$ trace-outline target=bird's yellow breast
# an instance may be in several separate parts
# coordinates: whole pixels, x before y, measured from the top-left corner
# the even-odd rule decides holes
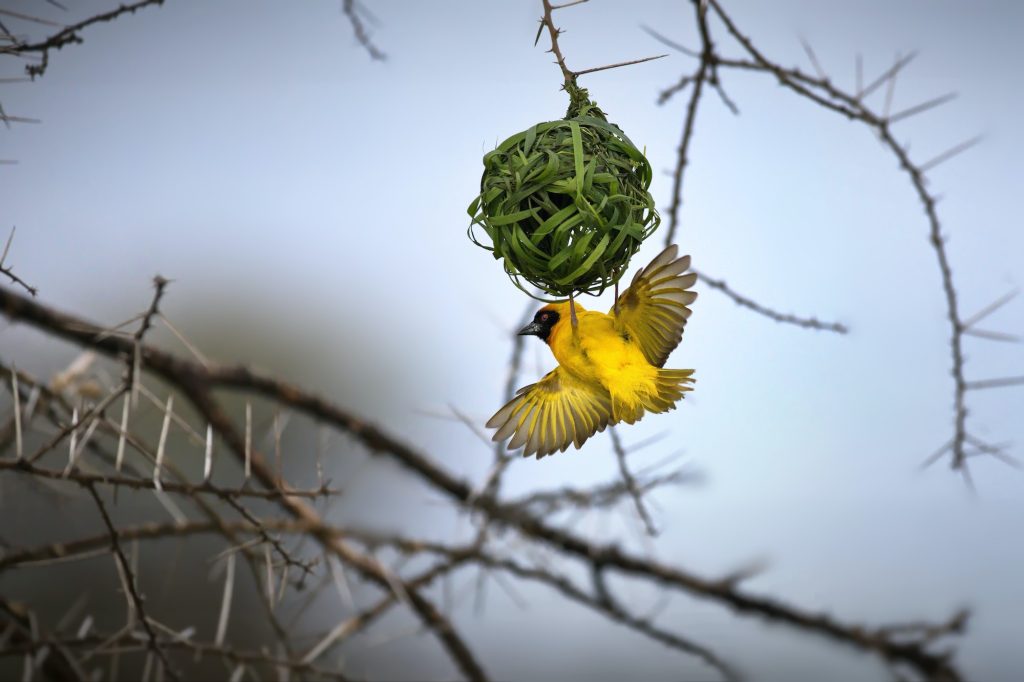
[[[559,364],[577,377],[586,381],[599,383],[613,393],[631,394],[637,391],[650,391],[653,387],[657,370],[648,363],[639,347],[628,335],[616,329],[613,318],[603,313],[590,311],[580,311],[578,315],[578,326],[574,333],[568,316],[559,322],[552,331],[549,342],[552,351]]]

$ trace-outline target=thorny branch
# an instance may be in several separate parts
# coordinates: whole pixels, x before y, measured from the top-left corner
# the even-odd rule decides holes
[[[355,0],[342,0],[342,12],[348,19],[350,23],[357,41],[368,53],[371,59],[381,61],[386,60],[387,56],[382,50],[380,50],[372,40],[359,13],[367,14],[367,10],[359,3]]]
[[[0,273],[6,276],[14,283],[21,286],[33,296],[37,295],[38,290],[13,273],[12,267],[4,265],[11,247],[15,233],[15,228],[12,228],[4,247],[2,253],[0,253]]]
[[[24,69],[29,80],[43,76],[49,67],[51,53],[70,45],[82,44],[84,31],[96,25],[112,22],[126,15],[132,14],[152,6],[162,6],[166,0],[137,0],[136,2],[124,3],[108,11],[99,13],[68,25],[30,14],[0,8],[0,17],[13,21],[25,22],[33,26],[55,27],[60,29],[45,37],[35,40],[14,33],[0,20],[0,58],[5,56],[25,62]],[[385,60],[387,55],[372,41],[363,18],[373,19],[368,9],[356,0],[342,0],[341,10],[351,27],[357,42],[375,60]],[[12,123],[39,123],[38,119],[7,114],[0,103],[0,120],[8,127]],[[66,7],[52,0],[47,1],[56,8],[66,11]],[[0,84],[21,81],[23,79],[0,79]],[[0,165],[17,164],[15,160],[0,160]],[[17,281],[7,270],[0,270]]]
[[[665,245],[675,242],[680,220],[679,213],[683,203],[682,193],[685,173],[689,163],[689,150],[694,134],[697,115],[706,83],[716,90],[723,102],[731,112],[738,115],[738,109],[721,84],[718,71],[720,62],[710,35],[705,3],[693,2],[702,46],[700,51],[691,50],[665,37],[652,29],[645,27],[646,31],[656,39],[674,49],[699,60],[698,65],[693,73],[684,75],[677,83],[663,91],[659,97],[658,104],[664,104],[676,94],[690,87],[691,91],[686,108],[681,141],[677,151],[675,168],[673,174],[672,198],[668,213],[668,228],[665,239]],[[738,304],[778,322],[789,323],[806,328],[831,331],[842,334],[847,332],[846,326],[838,323],[821,322],[814,318],[806,318],[776,311],[734,291],[724,281],[695,270],[700,280],[710,287],[722,292]]]
[[[101,630],[91,613],[74,629],[74,607],[52,628],[41,628],[38,614],[0,597],[0,657],[24,656],[28,678],[36,668],[52,679],[87,679],[83,666],[107,660],[112,678],[133,654],[145,655],[135,672],[172,676],[200,657],[217,660],[232,677],[348,679],[334,653],[393,609],[407,610],[436,639],[459,672],[468,679],[486,679],[486,672],[448,610],[426,595],[435,581],[449,581],[472,567],[505,590],[509,579],[539,584],[609,620],[703,663],[725,680],[740,679],[743,674],[711,648],[677,632],[616,596],[615,585],[624,580],[649,584],[665,594],[682,593],[745,617],[754,617],[849,646],[923,680],[961,680],[951,652],[940,643],[963,632],[968,614],[959,611],[946,621],[869,626],[752,593],[743,584],[745,573],[712,578],[588,537],[553,519],[562,510],[583,514],[631,503],[651,533],[654,527],[643,496],[659,486],[686,481],[685,473],[630,472],[624,446],[612,435],[622,480],[590,487],[535,491],[518,497],[501,496],[501,480],[515,459],[495,449],[493,468],[481,482],[467,481],[383,428],[306,389],[245,366],[190,360],[145,343],[146,331],[165,319],[158,309],[167,280],[157,279],[153,298],[134,335],[62,313],[0,285],[0,309],[7,317],[124,364],[126,380],[98,395],[64,382],[47,384],[0,361],[2,384],[16,396],[12,416],[0,425],[0,475],[18,473],[48,496],[84,488],[100,511],[103,525],[95,534],[19,547],[0,537],[0,574],[112,555],[144,633],[133,632],[132,623],[116,631]],[[267,401],[348,435],[337,457],[355,458],[364,453],[399,466],[410,477],[472,520],[472,540],[453,545],[327,521],[315,502],[345,495],[318,477],[319,487],[292,487],[258,450],[247,419],[244,429],[229,412],[226,393]],[[193,626],[179,631],[164,625],[135,589],[138,574],[121,545],[187,538],[202,534],[222,539],[221,557],[240,557],[250,569],[254,591],[274,634],[270,646],[248,652],[223,641],[230,610],[224,609],[214,643],[196,639]],[[681,50],[700,61],[663,99],[692,86],[678,157],[669,232],[674,235],[682,202],[681,190],[702,93],[712,87],[730,110],[737,110],[718,80],[720,67],[768,72],[806,99],[876,128],[887,147],[900,150],[887,125],[934,105],[933,101],[889,116],[872,114],[861,100],[893,79],[909,58],[853,96],[843,94],[816,68],[816,77],[773,65],[741,36],[716,1],[694,3],[702,50]],[[346,614],[332,630],[301,637],[281,618],[287,610],[299,611],[334,585]],[[117,527],[109,515],[106,493],[152,497],[173,520]],[[37,76],[46,69],[48,51],[80,41],[77,31],[160,0],[148,0],[76,24],[35,45]],[[724,282],[701,274],[704,282],[741,304],[778,321],[843,333],[844,326],[778,313],[732,291]],[[933,201],[924,189],[923,172],[971,146],[967,142],[917,167],[897,153],[927,209],[935,237],[940,234]],[[636,62],[572,71],[565,64],[551,12],[580,2],[554,5],[546,0],[538,37],[546,27],[566,85],[582,74]],[[725,60],[712,42],[708,14],[711,9],[749,57]],[[957,345],[962,334],[984,334],[973,326],[1001,303],[961,321],[954,292],[948,297]],[[154,377],[191,405],[192,412],[172,411],[143,384]],[[343,0],[342,8],[371,58],[383,58],[367,37],[356,2]],[[962,382],[962,359],[957,392],[1022,384],[1022,376]],[[346,574],[357,574],[375,595],[371,606],[357,609]],[[121,420],[105,414],[126,389],[156,404],[147,416],[144,400],[131,407],[126,395]],[[227,484],[209,477],[213,452],[235,467],[217,467],[226,477],[252,470],[242,483]],[[181,470],[192,447],[202,453],[205,474],[195,483]],[[963,427],[960,451],[1005,455],[1000,448],[974,439]],[[165,425],[155,449],[139,432],[154,415]],[[508,393],[516,386],[523,350],[517,338],[510,359]],[[303,602],[296,598],[308,573],[322,579]],[[223,605],[245,586],[225,579]],[[588,587],[568,577],[578,568],[592,578]],[[0,55],[26,44],[9,37]],[[36,448],[28,459],[22,455],[22,436]],[[196,419],[220,440],[203,439]],[[398,555],[404,563],[391,566],[379,557]],[[960,430],[939,455],[955,449]],[[944,264],[945,250],[940,237],[934,244]],[[67,466],[58,463],[63,446],[68,445]],[[159,466],[164,448],[178,450]],[[948,263],[940,268],[952,292]],[[275,448],[290,448],[275,432]],[[288,459],[302,456],[302,448],[291,448]],[[195,348],[175,329],[174,333],[195,354]],[[2,457],[18,441],[16,457]]]
[[[92,485],[87,485],[87,489],[96,504],[104,524],[108,531],[112,549],[119,568],[128,597],[131,602],[135,616],[142,625],[148,639],[150,648],[160,660],[164,671],[172,680],[179,680],[178,675],[171,666],[158,642],[157,637],[147,615],[142,596],[138,592],[135,576],[132,571],[127,557],[122,549],[120,537],[110,517],[105,504]]]
[[[629,494],[633,501],[638,515],[642,521],[647,534],[651,536],[657,535],[657,531],[642,498],[642,493],[635,478],[629,469],[626,461],[627,453],[615,428],[610,426],[609,433],[618,464],[624,487]]]
[[[711,288],[721,291],[738,305],[742,306],[777,322],[786,323],[805,328],[828,331],[844,334],[848,332],[848,328],[840,322],[823,322],[814,317],[806,318],[787,313],[780,313],[757,302],[733,290],[724,280],[711,277],[699,271],[694,270],[698,276],[699,280]]]
[[[228,389],[265,398],[345,433],[367,453],[397,463],[416,480],[475,518],[481,533],[473,544],[453,547],[404,538],[375,535],[329,525],[312,506],[288,494],[290,488],[255,450],[250,453],[253,479],[262,489],[284,493],[272,499],[285,518],[254,516],[239,522],[222,521],[212,524],[244,553],[257,554],[267,535],[277,531],[298,531],[386,595],[376,610],[345,626],[319,649],[329,652],[338,639],[371,624],[381,612],[401,604],[419,617],[426,630],[434,634],[466,678],[482,679],[486,674],[450,620],[420,592],[434,580],[468,565],[550,585],[575,601],[588,605],[614,621],[679,650],[696,656],[729,680],[737,674],[713,652],[636,614],[610,594],[609,574],[645,582],[715,603],[742,616],[753,616],[831,639],[876,656],[891,665],[916,670],[922,679],[961,679],[948,652],[932,650],[935,637],[907,636],[809,611],[777,599],[757,596],[742,588],[742,577],[706,578],[611,545],[599,543],[547,520],[536,496],[523,500],[504,500],[451,473],[425,453],[402,442],[387,431],[302,388],[243,366],[194,362],[142,342],[139,347],[140,369],[171,385],[191,402],[200,418],[210,423],[240,467],[245,452],[244,439],[214,392]],[[57,311],[0,286],[0,308],[11,320],[27,323],[49,334],[123,362],[133,356],[135,338],[110,334],[95,324]],[[541,551],[588,566],[591,573],[600,576],[590,594],[565,582],[547,562],[530,567],[502,557],[500,534],[487,529],[504,529]],[[440,562],[420,575],[406,579],[374,558],[374,548],[382,545],[403,552],[435,554]],[[41,548],[9,552],[0,569],[41,560],[57,560],[58,550]],[[629,500],[649,484],[637,477],[633,493],[626,484],[614,489]],[[86,557],[94,539],[74,543],[69,556]],[[175,523],[183,534],[200,527],[186,516]],[[28,376],[18,384],[28,402],[34,384]],[[89,474],[83,457],[80,467],[68,473],[70,481]],[[176,492],[168,481],[162,493],[191,500],[187,493]],[[257,523],[265,527],[246,543],[236,536],[241,531],[252,537]],[[145,531],[132,529],[128,534],[141,537]],[[110,458],[92,463],[110,465]]]
[[[59,31],[37,42],[23,42],[15,40],[11,45],[0,47],[0,55],[5,54],[21,55],[38,54],[40,59],[39,63],[31,63],[26,66],[26,73],[32,78],[43,75],[48,67],[51,50],[60,50],[66,45],[83,43],[80,31],[96,24],[110,22],[126,14],[132,14],[148,6],[163,4],[164,0],[140,0],[93,16],[71,25],[64,27]],[[31,21],[32,17],[20,17]]]
[[[653,56],[594,67],[576,71],[570,69],[567,65],[559,43],[559,37],[565,31],[555,26],[553,18],[553,11],[585,3],[589,0],[581,0],[559,4],[553,4],[548,0],[542,0],[544,12],[539,25],[534,44],[536,45],[545,29],[548,33],[551,46],[548,51],[554,54],[558,65],[563,77],[563,88],[569,90],[575,87],[577,78],[582,75],[643,63],[666,57],[666,54]]]
[[[39,61],[30,63],[26,67],[26,74],[33,78],[44,74],[49,64],[50,52],[71,45],[83,43],[82,31],[92,26],[113,21],[127,14],[133,14],[148,7],[164,5],[165,0],[139,0],[133,3],[122,4],[115,8],[95,15],[70,25],[63,26],[59,23],[20,13],[4,12],[9,16],[36,24],[61,27],[58,31],[42,39],[32,42],[19,40],[0,25],[0,30],[9,38],[8,45],[0,45],[0,55],[6,54],[15,56],[38,55]],[[387,57],[372,41],[362,18],[369,12],[355,0],[342,0],[342,12],[348,20],[358,43],[363,47],[374,60],[383,60]]]
[[[679,221],[679,212],[682,202],[682,190],[685,171],[689,161],[688,154],[690,144],[695,128],[696,117],[705,82],[712,74],[715,62],[711,57],[714,47],[710,40],[704,8],[700,3],[694,3],[698,26],[702,41],[699,65],[692,75],[683,78],[675,91],[691,85],[691,93],[688,101],[681,140],[677,152],[677,159],[673,176],[672,197],[668,213],[668,227],[665,237],[666,246],[674,243]]]
[[[966,379],[963,348],[965,335],[994,340],[1006,340],[1010,335],[975,329],[974,324],[989,313],[964,321],[961,313],[937,207],[937,199],[927,188],[925,172],[969,149],[981,139],[976,137],[956,145],[931,159],[918,164],[911,159],[907,147],[897,140],[892,125],[952,100],[953,95],[944,95],[895,113],[889,113],[894,81],[915,55],[898,58],[894,64],[866,87],[861,86],[859,76],[856,91],[851,94],[834,84],[823,71],[811,46],[804,41],[804,46],[816,75],[808,74],[795,67],[786,68],[768,58],[737,26],[718,0],[695,0],[694,4],[701,43],[700,51],[688,49],[649,29],[656,39],[699,61],[695,71],[664,91],[659,99],[660,104],[690,86],[691,92],[684,121],[683,137],[678,152],[666,243],[672,243],[676,231],[684,173],[688,162],[688,150],[704,82],[713,83],[733,113],[737,113],[736,107],[721,88],[719,73],[723,68],[769,74],[786,88],[817,105],[870,128],[906,174],[926,214],[930,244],[936,257],[950,328],[951,374],[953,378],[953,436],[929,461],[951,452],[950,466],[967,476],[967,456],[980,453],[990,454],[1000,450],[976,438],[967,428],[967,392],[979,385]],[[807,328],[846,333],[845,325],[777,312],[734,291],[723,281],[698,272],[701,281],[733,299],[736,303],[774,320]],[[722,57],[712,39],[707,17],[712,10],[728,34],[747,55],[740,58]],[[883,111],[879,113],[868,104],[867,97],[884,85],[888,85]],[[999,299],[991,308],[1001,306],[1007,300]]]

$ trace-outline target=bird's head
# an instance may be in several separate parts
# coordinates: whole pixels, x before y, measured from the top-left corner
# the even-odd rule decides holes
[[[519,331],[517,335],[533,335],[548,343],[553,329],[563,320],[568,320],[570,315],[568,302],[561,302],[548,304],[539,310],[535,315],[532,322]],[[583,308],[577,304],[577,313]]]

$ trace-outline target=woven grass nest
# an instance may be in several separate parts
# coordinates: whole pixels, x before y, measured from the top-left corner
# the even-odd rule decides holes
[[[475,244],[493,252],[517,287],[534,296],[524,285],[526,281],[551,296],[562,298],[579,293],[599,294],[619,279],[642,243],[661,223],[649,188],[653,171],[645,156],[614,123],[610,122],[582,88],[571,88],[571,106],[565,119],[537,124],[509,138],[483,157],[484,169],[479,194],[467,210],[472,218],[468,233]],[[479,240],[477,230],[482,227],[490,243]]]

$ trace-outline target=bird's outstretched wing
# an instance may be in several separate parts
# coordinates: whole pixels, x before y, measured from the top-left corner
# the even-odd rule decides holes
[[[630,336],[640,347],[648,362],[657,367],[663,367],[670,353],[680,342],[685,324],[692,312],[687,306],[696,299],[697,293],[690,290],[697,278],[695,273],[684,274],[690,264],[690,256],[677,257],[678,250],[675,244],[665,249],[646,266],[637,272],[628,289],[619,296],[616,307],[609,313],[614,317],[617,330]]]
[[[578,448],[593,434],[604,429],[611,417],[611,399],[607,391],[599,385],[587,383],[575,378],[563,369],[557,367],[538,382],[519,389],[516,396],[496,413],[487,423],[487,427],[498,429],[492,438],[496,442],[512,436],[507,448],[511,450],[525,445],[523,456],[536,455],[540,458],[558,451],[565,451],[572,443]]]

